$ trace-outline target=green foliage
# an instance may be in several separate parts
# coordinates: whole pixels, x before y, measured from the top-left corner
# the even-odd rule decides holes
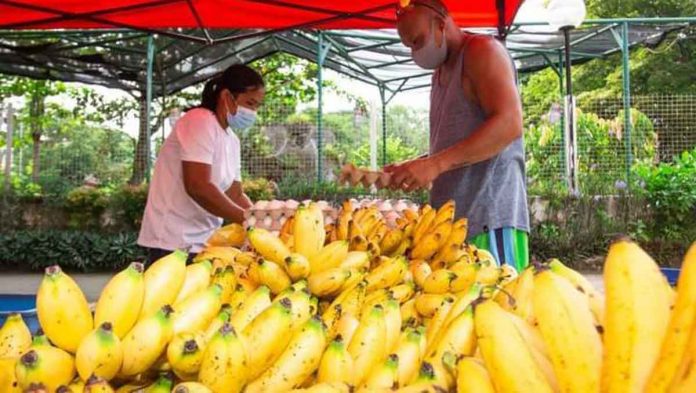
[[[653,214],[649,229],[654,235],[672,240],[691,241],[696,237],[696,223],[694,219],[696,215],[696,148],[675,157],[671,163],[662,163],[656,166],[648,164],[639,166],[637,172],[643,184],[643,188],[638,188],[638,193],[647,200]]]
[[[137,233],[128,232],[115,234],[102,234],[92,231],[83,232],[79,231],[66,231],[53,230],[49,231],[28,231],[0,232],[0,268],[4,269],[40,271],[49,266],[59,263],[63,269],[71,271],[103,271],[112,272],[122,269],[131,262],[145,260],[145,251],[136,244]]]
[[[275,199],[276,189],[275,184],[267,179],[263,178],[256,178],[254,179],[244,179],[242,182],[242,186],[245,193],[252,201],[263,200],[270,200]]]
[[[409,145],[405,143],[399,137],[391,136],[387,136],[387,163],[392,163],[414,158],[418,156],[419,150],[413,145]],[[348,161],[353,163],[357,166],[362,167],[370,167],[370,147],[368,142],[355,149],[348,152],[349,157]],[[381,139],[378,144],[378,156],[381,156],[382,150]],[[377,163],[381,165],[381,161]]]
[[[582,193],[590,195],[605,195],[621,192],[623,185],[626,181],[627,166],[626,141],[623,132],[623,111],[619,112],[612,120],[606,120],[593,113],[578,110],[577,133],[579,164],[579,179]],[[561,124],[551,124],[543,118],[537,125],[529,126],[526,133],[527,167],[531,195],[553,195],[565,190],[564,163]],[[646,116],[637,110],[632,110],[632,153],[634,162],[653,162],[656,157],[656,135],[651,122]]]
[[[135,185],[130,185],[126,184],[118,188],[111,193],[111,199],[110,204],[113,210],[114,218],[119,225],[115,226],[131,230],[139,230],[147,200],[148,192],[148,188],[147,184]]]
[[[110,190],[105,188],[79,187],[69,192],[65,198],[64,207],[69,216],[69,227],[74,228],[99,228],[102,214],[108,206],[110,201],[109,198]]]

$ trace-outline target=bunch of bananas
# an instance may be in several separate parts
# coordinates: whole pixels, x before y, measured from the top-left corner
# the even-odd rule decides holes
[[[512,268],[496,266],[490,254],[466,244],[466,220],[454,221],[454,206],[451,202],[436,210],[428,206],[404,214],[392,229],[373,208],[354,209],[346,202],[335,226],[326,228],[321,211],[313,203],[300,207],[278,236],[260,228],[247,229],[248,249],[212,243],[187,267],[185,253],[177,250],[147,268],[135,262],[109,280],[92,311],[76,282],[56,266],[48,268],[37,293],[37,311],[42,330],[33,337],[19,315],[10,317],[0,331],[0,392],[145,392],[149,393],[366,392],[694,392],[696,386],[696,245],[688,251],[676,293],[668,284],[653,260],[633,242],[621,239],[610,246],[605,266],[606,295],[597,291],[585,277],[556,260],[534,265],[517,274]]]

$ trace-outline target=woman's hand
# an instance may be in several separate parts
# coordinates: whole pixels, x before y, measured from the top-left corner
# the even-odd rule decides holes
[[[431,157],[425,157],[407,161],[402,163],[385,166],[383,170],[391,175],[391,180],[390,187],[393,189],[401,189],[405,191],[413,191],[418,189],[429,188],[432,183],[441,173],[441,172],[436,160]]]

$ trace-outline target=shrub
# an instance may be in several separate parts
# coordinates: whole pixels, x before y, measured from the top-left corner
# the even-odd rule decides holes
[[[275,184],[267,179],[263,178],[256,178],[254,179],[243,179],[242,184],[243,190],[252,201],[261,200],[268,200],[275,199],[276,195],[276,188]]]
[[[111,190],[107,188],[96,188],[83,186],[74,189],[68,193],[65,199],[64,207],[69,216],[69,227],[74,228],[96,228],[100,227],[101,221],[101,216],[109,205],[110,201],[110,194]]]
[[[50,230],[48,231],[19,231],[0,233],[0,266],[4,269],[40,271],[46,267],[56,264],[67,270],[78,271],[108,271],[112,272],[123,268],[131,262],[145,260],[145,251],[136,244],[136,233],[130,232],[114,234],[102,234],[91,231],[70,231]]]
[[[148,187],[145,183],[141,185],[125,185],[113,192],[111,199],[111,204],[116,221],[127,229],[136,230],[140,227],[147,200],[148,192]]]

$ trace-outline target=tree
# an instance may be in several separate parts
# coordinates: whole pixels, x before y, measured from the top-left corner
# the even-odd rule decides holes
[[[36,182],[39,176],[41,166],[40,163],[42,137],[46,122],[50,120],[50,116],[46,116],[46,98],[66,92],[66,87],[63,83],[46,80],[38,80],[13,76],[0,75],[0,98],[10,96],[16,96],[23,97],[28,108],[27,118],[33,145],[32,160],[33,164],[32,169],[32,179]]]

